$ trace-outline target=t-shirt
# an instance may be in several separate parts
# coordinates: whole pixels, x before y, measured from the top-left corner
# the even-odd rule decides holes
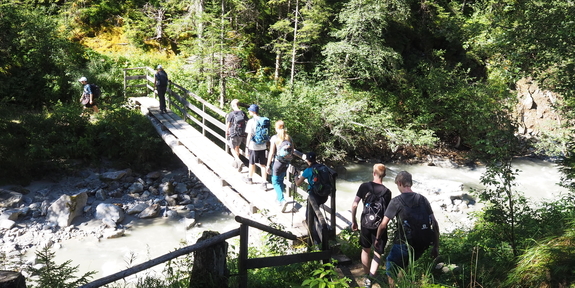
[[[247,136],[252,137],[254,136],[257,123],[257,122],[259,118],[260,117],[256,115],[248,121],[246,127],[246,134],[252,134]],[[251,139],[247,139],[247,141],[249,141],[248,149],[251,150],[256,151],[265,150],[267,149],[267,145],[266,143],[262,144],[257,144],[253,141]]]
[[[392,219],[398,215],[403,207],[403,203],[400,201],[400,196],[404,203],[409,204],[414,202],[416,197],[417,193],[411,192],[406,193],[402,193],[391,200],[384,214],[388,218]],[[394,243],[399,243],[399,240],[405,238],[405,233],[403,230],[403,225],[398,225],[399,228],[397,230],[394,237]],[[430,204],[427,199],[427,198],[421,195],[422,200],[424,205],[431,216],[433,213]]]

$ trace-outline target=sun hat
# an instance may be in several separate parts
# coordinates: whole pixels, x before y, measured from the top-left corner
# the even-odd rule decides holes
[[[86,81],[87,83],[87,78],[86,77],[82,77],[77,81],[82,82]]]
[[[157,68],[158,69],[162,69],[163,68],[162,65],[158,65]]]
[[[252,112],[259,113],[259,106],[255,104],[251,104],[248,109],[248,110]]]

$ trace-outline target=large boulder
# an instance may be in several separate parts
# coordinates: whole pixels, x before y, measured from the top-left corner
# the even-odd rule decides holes
[[[22,202],[23,194],[13,191],[4,189],[0,189],[0,208],[13,208],[18,207],[21,203]]]
[[[65,227],[69,226],[74,218],[83,214],[83,207],[87,204],[88,196],[86,192],[82,192],[74,195],[63,195],[51,205],[48,209],[46,218],[48,222],[56,224],[60,227]]]
[[[107,221],[111,220],[115,223],[119,223],[124,220],[125,215],[125,211],[120,207],[116,205],[107,203],[100,203],[96,208],[95,218],[101,220],[107,219],[105,220]]]

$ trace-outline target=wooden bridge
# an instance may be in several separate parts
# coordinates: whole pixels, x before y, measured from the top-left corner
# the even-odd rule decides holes
[[[226,143],[225,134],[225,112],[179,85],[170,81],[166,95],[167,113],[160,113],[158,100],[154,96],[154,70],[148,67],[124,69],[124,90],[131,104],[139,108],[151,121],[159,134],[173,151],[196,177],[236,216],[236,221],[241,223],[240,228],[227,232],[206,241],[185,247],[125,270],[94,281],[81,287],[86,288],[99,287],[183,255],[205,249],[232,237],[240,236],[239,269],[240,287],[247,287],[247,269],[285,265],[308,261],[317,261],[330,262],[334,257],[341,262],[350,261],[341,255],[334,255],[330,242],[339,231],[351,225],[349,211],[342,215],[335,210],[337,193],[332,194],[328,203],[318,206],[316,202],[307,198],[307,192],[297,187],[293,180],[294,168],[290,165],[285,181],[287,193],[287,203],[281,207],[275,202],[276,194],[270,182],[265,189],[262,184],[266,182],[265,172],[261,170],[259,175],[254,175],[253,180],[256,184],[248,184],[243,180],[248,171],[246,166],[241,171],[231,166],[233,158]],[[290,255],[248,259],[248,226],[294,241],[306,241],[311,245],[316,245],[322,251]],[[352,287],[358,287],[356,282],[352,282]],[[296,156],[302,156],[301,152],[295,152]],[[301,168],[307,165],[300,161]]]
[[[170,81],[166,96],[166,103],[169,108],[166,114],[160,113],[158,100],[154,97],[153,76],[155,71],[150,68],[125,69],[124,82],[126,96],[137,95],[141,97],[128,97],[133,104],[139,106],[142,112],[149,117],[158,132],[172,150],[188,168],[233,214],[265,223],[270,215],[275,224],[281,224],[284,230],[299,236],[308,236],[310,231],[304,222],[307,202],[307,192],[296,186],[293,180],[293,166],[290,165],[285,181],[287,203],[282,208],[275,203],[276,195],[272,185],[268,182],[265,189],[261,186],[266,180],[265,172],[255,175],[253,180],[255,184],[247,184],[244,180],[248,171],[246,158],[244,161],[244,166],[241,172],[231,166],[233,158],[226,143],[225,134],[225,117],[227,113],[179,85]],[[341,230],[351,225],[350,214],[347,210],[342,214],[335,212],[336,195],[332,195],[329,202],[320,207],[328,225],[331,238]],[[300,172],[307,165],[301,160]]]

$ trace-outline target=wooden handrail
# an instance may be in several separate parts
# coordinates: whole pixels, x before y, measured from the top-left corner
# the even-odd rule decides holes
[[[153,267],[162,263],[193,252],[199,250],[206,248],[230,238],[240,235],[240,229],[238,228],[213,237],[202,242],[191,245],[166,254],[124,270],[81,286],[78,288],[94,288],[102,286]]]

